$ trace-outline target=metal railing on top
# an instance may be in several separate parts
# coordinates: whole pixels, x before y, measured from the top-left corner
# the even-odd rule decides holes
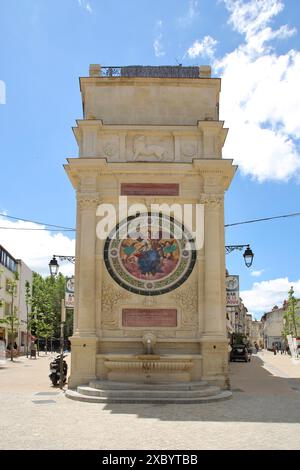
[[[190,66],[186,67],[179,65],[177,66],[101,66],[101,71],[100,76],[105,77],[146,77],[169,78],[199,78],[199,66]]]

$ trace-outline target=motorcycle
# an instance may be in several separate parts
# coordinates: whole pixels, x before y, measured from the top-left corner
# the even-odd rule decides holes
[[[60,368],[61,354],[59,354],[50,364],[50,373],[49,377],[51,381],[54,386],[57,386],[60,381]],[[67,379],[67,376],[68,366],[65,360],[63,359],[63,384],[65,384]],[[63,358],[66,357],[66,355],[63,355]]]

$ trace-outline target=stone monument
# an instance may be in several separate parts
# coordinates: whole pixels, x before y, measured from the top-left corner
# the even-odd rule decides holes
[[[210,67],[104,67],[91,64],[89,77],[81,78],[80,83],[84,115],[73,130],[79,147],[79,158],[69,158],[65,168],[77,196],[77,216],[74,335],[71,339],[71,372],[67,394],[69,398],[91,401],[126,401],[198,402],[228,398],[228,347],[226,327],[224,222],[224,191],[228,188],[236,169],[231,160],[222,159],[222,149],[227,133],[219,116],[220,79],[211,77]],[[184,226],[175,213],[179,209],[196,205],[203,209],[202,228],[205,241],[197,247],[192,227]],[[116,207],[116,220],[108,220],[108,234],[106,238],[99,236],[99,225],[104,215],[104,207]],[[131,222],[139,233],[134,238],[126,232]],[[133,207],[129,217],[124,211],[123,202]],[[158,208],[152,211],[152,203]],[[166,209],[172,207],[171,215]]]

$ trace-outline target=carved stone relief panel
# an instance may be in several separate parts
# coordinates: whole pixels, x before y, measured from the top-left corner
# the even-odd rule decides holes
[[[193,275],[193,279],[187,283],[185,283],[182,287],[175,290],[170,296],[175,300],[176,304],[180,307],[181,313],[181,328],[192,327],[197,327],[198,323],[198,290],[197,277]]]
[[[102,317],[102,329],[119,329],[119,306],[125,302],[129,300],[130,294],[124,290],[114,286],[113,283],[105,279],[102,285],[102,307],[101,311]]]
[[[201,157],[201,150],[202,148],[200,139],[199,139],[192,137],[180,137],[180,160],[183,161],[192,161],[193,159]]]
[[[142,134],[128,134],[126,137],[126,160],[131,161],[170,161],[174,160],[174,144],[172,136],[162,136]]]
[[[120,140],[119,135],[114,134],[110,133],[101,133],[100,136],[100,155],[107,159],[109,161],[119,161],[121,157],[120,152]]]

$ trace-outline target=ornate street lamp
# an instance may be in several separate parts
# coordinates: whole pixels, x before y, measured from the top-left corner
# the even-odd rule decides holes
[[[65,305],[65,301],[64,297],[61,301],[61,322],[60,327],[61,325],[60,334],[60,389],[63,389],[63,362],[64,342],[64,326],[66,318],[65,319],[66,312]],[[57,276],[59,270],[59,266],[58,262],[56,258],[57,258],[61,261],[67,261],[75,263],[75,256],[53,255],[53,258],[50,260],[49,265],[50,273],[53,278]]]
[[[59,267],[59,265],[55,256],[55,254],[51,260],[50,259],[49,266],[51,277],[56,277],[58,273]]]
[[[251,267],[253,261],[254,255],[254,254],[251,249],[249,244],[245,245],[231,245],[225,246],[226,254],[230,253],[235,250],[243,251],[241,250],[244,248],[246,248],[243,254],[244,259],[246,267]]]
[[[253,261],[254,255],[254,254],[251,249],[249,245],[247,245],[247,247],[243,255],[246,267],[251,267]]]

